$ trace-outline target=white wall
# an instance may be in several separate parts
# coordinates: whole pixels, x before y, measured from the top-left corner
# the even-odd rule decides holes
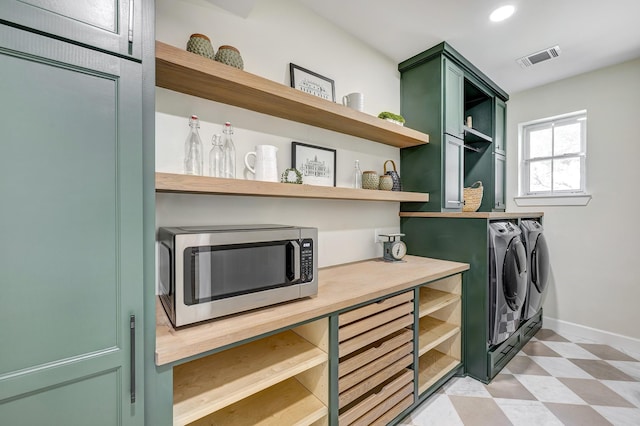
[[[587,189],[594,196],[588,205],[580,207],[535,207],[535,211],[545,211],[544,222],[551,258],[551,289],[544,306],[546,316],[560,320],[640,340],[639,315],[640,297],[640,227],[638,221],[640,214],[640,138],[637,133],[640,120],[640,59],[613,66],[512,95],[508,104],[507,210],[522,211],[533,209],[517,207],[512,198],[517,195],[518,140],[517,127],[518,123],[584,109],[588,113],[587,136]]]
[[[334,80],[337,100],[346,94],[360,90],[365,95],[365,112],[376,115],[382,110],[399,112],[399,74],[395,63],[321,18],[294,0],[258,0],[254,8],[245,20],[203,0],[156,0],[156,39],[184,49],[191,33],[203,33],[210,37],[215,49],[224,44],[236,46],[243,56],[245,70],[288,86],[290,61]],[[251,197],[157,194],[157,226],[256,223],[283,223],[319,227],[319,264],[325,266],[381,256],[381,246],[374,243],[374,231],[399,232],[399,203],[283,199]],[[156,171],[182,173],[183,145],[188,132],[188,116],[198,114],[201,120],[200,133],[208,154],[212,135],[220,132],[224,121],[231,121],[236,130],[234,137],[240,166],[242,157],[258,143],[268,143],[278,147],[278,166],[280,172],[290,166],[290,142],[297,141],[337,149],[337,186],[350,187],[354,160],[359,159],[363,170],[376,170],[382,174],[384,160],[393,159],[399,167],[399,149],[352,137],[157,88],[156,97]],[[238,167],[238,177],[244,176],[243,167]]]

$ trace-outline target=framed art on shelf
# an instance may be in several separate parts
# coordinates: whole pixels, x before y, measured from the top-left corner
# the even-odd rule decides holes
[[[302,175],[302,183],[321,186],[336,186],[336,150],[297,142],[292,142],[292,151],[291,155],[292,161],[292,167],[300,171]]]
[[[291,87],[321,98],[330,101],[335,102],[335,90],[334,81],[328,78],[294,64],[290,62],[290,77]]]

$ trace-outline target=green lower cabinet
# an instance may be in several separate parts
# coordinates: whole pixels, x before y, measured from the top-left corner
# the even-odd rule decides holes
[[[0,252],[0,279],[2,286],[0,317],[4,325],[0,330],[0,424],[9,426],[42,424],[53,425],[143,425],[144,415],[143,358],[142,187],[141,64],[0,24],[0,67],[4,72],[0,84],[0,128],[4,129],[0,149],[0,229],[3,243]]]
[[[488,327],[490,302],[489,297],[489,251],[488,218],[401,217],[401,230],[405,235],[403,239],[407,246],[409,254],[469,263],[471,269],[465,273],[464,288],[462,292],[462,342],[464,366],[464,373],[486,383],[490,381],[497,373],[520,349],[541,326],[541,313],[522,325],[516,334],[509,340],[495,347],[489,345],[489,331]]]

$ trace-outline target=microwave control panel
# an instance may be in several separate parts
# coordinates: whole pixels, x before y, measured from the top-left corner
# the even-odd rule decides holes
[[[301,273],[300,277],[302,282],[309,282],[313,280],[313,266],[314,262],[313,255],[313,239],[304,239],[301,241],[300,260]]]

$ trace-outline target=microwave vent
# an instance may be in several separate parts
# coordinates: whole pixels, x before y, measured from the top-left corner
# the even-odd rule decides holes
[[[544,50],[527,55],[516,60],[519,65],[524,68],[529,67],[538,63],[551,59],[558,57],[560,55],[561,51],[558,45],[545,49]]]

